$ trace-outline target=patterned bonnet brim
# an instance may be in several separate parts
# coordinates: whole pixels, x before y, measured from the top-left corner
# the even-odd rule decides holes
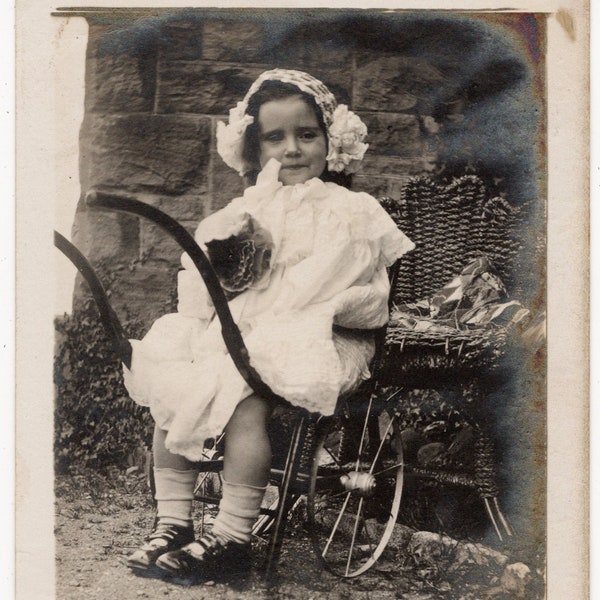
[[[322,113],[328,135],[329,151],[326,159],[329,170],[349,174],[358,170],[368,146],[364,142],[367,132],[366,124],[344,104],[338,105],[333,94],[321,81],[304,72],[285,69],[274,69],[262,73],[250,87],[243,100],[230,110],[228,125],[220,121],[217,125],[217,151],[226,164],[242,175],[250,169],[244,162],[242,154],[245,130],[255,119],[246,113],[250,98],[257,92],[265,81],[274,80],[295,85],[299,90],[313,96]]]

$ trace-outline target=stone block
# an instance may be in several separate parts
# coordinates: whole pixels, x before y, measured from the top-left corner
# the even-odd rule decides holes
[[[158,64],[156,103],[158,113],[186,113],[228,115],[230,109],[241,100],[252,83],[264,69],[263,67],[204,62],[180,61],[161,61]]]
[[[357,56],[356,63],[353,105],[356,109],[394,112],[407,111],[413,109],[423,96],[431,95],[443,82],[443,76],[440,71],[422,59],[389,53],[364,52]]]
[[[142,266],[136,265],[129,267],[115,266],[110,271],[110,282],[105,275],[107,271],[99,270],[100,274],[112,307],[122,322],[131,320],[140,323],[142,333],[146,333],[154,321],[161,316],[176,311],[177,302],[176,287],[176,269],[163,263],[162,265],[150,264]],[[89,289],[79,274],[76,279],[73,306],[81,306],[85,299],[91,296]]]
[[[262,58],[265,44],[265,31],[262,24],[251,20],[211,20],[204,21],[202,28],[202,59],[209,60],[247,63],[252,62],[263,62]]]
[[[104,55],[88,59],[86,63],[86,85],[85,108],[87,112],[93,112],[112,113],[151,112],[153,108],[156,78],[156,66],[155,57],[146,57],[142,58],[123,53],[111,55]]]
[[[210,204],[210,195],[198,195],[194,194],[177,196],[156,195],[152,194],[139,193],[135,196],[140,200],[158,208],[175,219],[180,222],[186,221],[199,222],[207,212],[207,208]]]
[[[201,194],[207,192],[209,148],[210,144],[210,119],[187,115],[170,116],[158,115],[138,115],[112,116],[88,115],[84,120],[80,137],[81,159],[81,180],[83,189],[98,185],[117,187],[129,190],[171,194],[194,193]]]
[[[147,220],[142,220],[140,224],[140,258],[143,264],[150,260],[156,263],[166,263],[171,266],[180,266],[180,258],[183,251],[174,239],[167,233],[156,225]],[[180,224],[185,227],[188,232],[193,235],[199,221],[180,221]]]
[[[352,44],[342,41],[336,30],[336,25],[331,23],[322,23],[309,28],[301,25],[289,33],[280,41],[272,45],[270,50],[263,56],[263,62],[269,62],[286,67],[305,70],[316,76],[317,71],[328,71],[340,73],[351,73],[353,64],[353,53]]]
[[[125,53],[140,57],[154,54],[157,46],[161,24],[161,20],[152,17],[135,19],[127,18],[111,18],[107,14],[107,18],[89,18],[88,49],[87,58]]]
[[[170,21],[161,26],[158,45],[160,59],[164,61],[177,60],[196,60],[202,58],[203,34],[203,23],[197,20],[183,19]]]
[[[82,253],[94,264],[104,263],[119,264],[128,264],[138,259],[140,238],[139,231],[139,218],[121,213],[113,213],[90,210],[76,212],[72,235],[73,242]]]
[[[96,22],[91,18],[89,28],[86,68],[86,110],[102,112],[150,112],[153,108],[156,74],[157,48],[159,27],[156,20]]]
[[[211,164],[212,166],[211,171],[212,183],[211,187],[212,193],[212,203],[209,208],[209,212],[213,212],[227,205],[233,199],[242,195],[244,190],[243,181],[236,171],[227,166],[215,151],[212,156]]]
[[[413,156],[422,152],[422,143],[418,120],[415,115],[386,113],[361,113],[361,117],[367,126],[368,134],[369,152],[371,153],[389,156]]]
[[[116,280],[111,287],[111,303],[119,316],[126,315],[131,318],[140,320],[145,330],[149,329],[152,322],[161,316],[176,310],[176,266],[168,266],[164,263],[157,264],[148,263],[144,265],[137,265],[130,270],[123,270],[119,272]]]

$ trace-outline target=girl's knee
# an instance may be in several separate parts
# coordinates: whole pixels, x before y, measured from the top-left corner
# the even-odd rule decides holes
[[[239,430],[249,430],[257,428],[264,429],[271,412],[271,408],[268,402],[262,398],[256,395],[252,395],[240,402],[237,406],[228,424],[226,429],[228,433]]]

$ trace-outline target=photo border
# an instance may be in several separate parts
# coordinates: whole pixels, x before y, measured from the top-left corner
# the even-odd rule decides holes
[[[589,437],[589,180],[589,4],[572,0],[557,2],[527,0],[513,4],[511,11],[548,13],[547,71],[548,107],[548,416],[548,598],[587,598],[588,585]],[[20,600],[54,597],[52,416],[53,303],[48,301],[48,291],[54,288],[55,257],[52,247],[52,227],[57,188],[55,165],[57,130],[61,125],[52,117],[57,45],[60,41],[61,18],[51,16],[61,6],[41,0],[24,0],[17,5],[16,112],[16,323],[16,558],[17,596]],[[506,9],[506,2],[442,2],[420,1],[370,3],[369,8],[438,9],[469,11]],[[355,8],[355,2],[231,2],[227,7],[250,7]],[[167,7],[218,7],[219,2],[174,2]],[[164,1],[127,2],[132,8],[162,6]],[[81,7],[115,5],[111,2],[78,2]]]

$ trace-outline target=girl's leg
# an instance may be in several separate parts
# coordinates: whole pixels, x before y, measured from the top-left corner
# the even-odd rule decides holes
[[[155,426],[153,444],[155,492],[157,503],[157,518],[154,529],[144,544],[129,557],[127,563],[129,567],[139,572],[147,572],[153,568],[158,558],[166,553],[180,548],[193,541],[194,535],[192,516],[193,494],[197,471],[185,457],[171,453],[165,447],[166,432]]]
[[[267,485],[271,462],[271,448],[266,426],[272,410],[269,403],[256,395],[252,395],[241,402],[236,408],[226,427],[224,463],[223,476],[228,482],[259,487],[263,487]]]
[[[181,455],[175,454],[166,449],[165,443],[167,432],[155,425],[153,439],[153,450],[154,464],[155,468],[170,468],[180,470],[186,470],[191,469],[193,464],[188,459]]]
[[[170,452],[165,446],[166,432],[155,425],[153,440],[155,495],[157,503],[157,515],[159,523],[167,523],[184,527],[192,527],[192,511],[194,495],[194,488],[198,472],[190,461],[183,456]]]
[[[271,462],[271,448],[266,426],[271,412],[270,404],[258,396],[252,395],[239,404],[226,427],[223,478],[223,495],[213,529],[213,534],[222,541],[244,544],[250,543],[252,528],[260,513],[261,503],[265,493]]]
[[[251,564],[249,550],[252,528],[260,513],[260,507],[266,489],[271,459],[271,452],[267,429],[267,422],[271,412],[269,404],[256,395],[247,398],[238,405],[226,428],[223,479],[223,493],[212,531],[197,541],[177,550],[162,555],[155,563],[162,569],[178,576],[197,576],[219,579],[247,573]]]

